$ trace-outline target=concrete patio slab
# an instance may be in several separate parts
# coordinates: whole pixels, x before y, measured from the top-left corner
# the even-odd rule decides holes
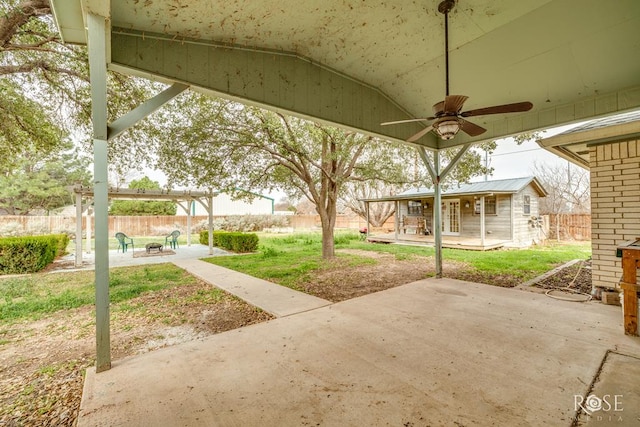
[[[620,308],[596,303],[575,303],[555,300],[539,294],[447,279],[428,279],[373,294],[141,355],[113,362],[113,369],[98,374],[88,370],[77,426],[293,426],[297,425],[354,426],[496,425],[500,426],[571,425],[576,415],[575,395],[586,397],[608,351],[640,357],[640,339],[623,335]],[[627,384],[640,384],[637,373],[617,379]],[[624,416],[631,420],[633,407]]]
[[[186,270],[191,274],[202,280],[218,287],[277,317],[287,316],[330,305],[331,302],[305,293],[293,290],[277,284],[196,259],[173,260],[174,264]]]

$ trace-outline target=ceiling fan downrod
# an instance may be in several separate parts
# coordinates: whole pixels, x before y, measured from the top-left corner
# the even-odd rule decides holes
[[[455,0],[443,0],[438,6],[438,11],[443,14],[445,18],[444,22],[445,36],[445,71],[446,89],[446,93],[447,97],[450,94],[449,89],[449,71],[448,73],[449,65],[449,59],[448,36],[448,13],[452,10],[455,5]]]

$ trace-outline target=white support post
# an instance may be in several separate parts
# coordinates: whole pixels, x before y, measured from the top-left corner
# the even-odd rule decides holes
[[[96,306],[96,373],[111,369],[110,338],[109,283],[108,220],[108,179],[107,168],[108,164],[107,97],[107,76],[106,72],[107,58],[107,45],[106,41],[107,25],[105,17],[87,13],[89,59],[92,105],[92,116],[94,139],[94,192],[95,214],[95,284]]]
[[[82,266],[83,259],[82,256],[82,193],[76,193],[76,221],[75,244],[75,267],[79,267]]]
[[[432,165],[424,147],[416,147],[432,179],[434,186],[434,221],[433,228],[435,252],[435,259],[436,263],[435,267],[436,273],[435,278],[442,278],[442,232],[441,213],[442,207],[441,186],[441,182],[456,165],[470,148],[472,144],[465,144],[441,173],[440,168],[440,155],[439,151],[434,151]]]
[[[434,185],[434,233],[435,255],[435,278],[442,278],[442,235],[441,212],[441,206],[440,163],[440,158],[439,151],[434,151],[434,157],[433,172],[436,178],[433,183]]]

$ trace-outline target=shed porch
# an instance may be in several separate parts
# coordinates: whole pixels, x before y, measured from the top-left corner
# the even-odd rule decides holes
[[[501,248],[507,246],[512,242],[508,240],[485,238],[483,243],[479,238],[464,236],[450,236],[442,235],[442,247],[459,249],[483,251]],[[373,230],[366,238],[366,241],[374,243],[389,243],[396,244],[434,246],[436,241],[434,235],[408,234],[398,233],[397,236],[394,232],[380,231]]]

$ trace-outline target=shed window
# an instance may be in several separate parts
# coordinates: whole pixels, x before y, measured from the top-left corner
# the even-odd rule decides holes
[[[408,215],[417,216],[421,216],[423,212],[422,207],[422,202],[420,201],[408,201]]]
[[[528,195],[524,195],[523,200],[523,212],[525,215],[529,215],[531,212],[531,203],[530,196]]]
[[[485,199],[485,205],[484,207],[486,215],[496,215],[497,211],[496,196],[485,196],[484,201]],[[480,214],[480,199],[475,199],[475,214]]]

